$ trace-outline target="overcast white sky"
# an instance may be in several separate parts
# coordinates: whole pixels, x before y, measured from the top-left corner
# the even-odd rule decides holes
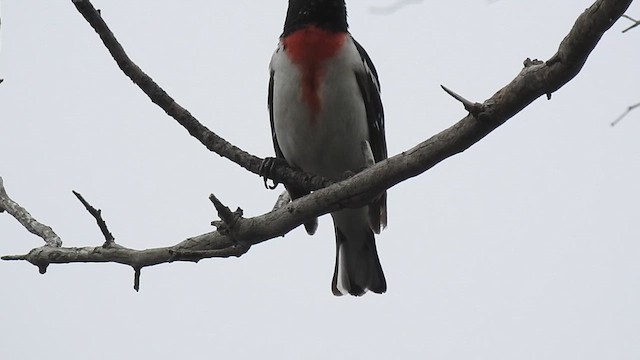
[[[132,290],[133,270],[118,264],[80,264],[51,266],[45,276],[29,263],[0,262],[0,351],[5,359],[261,358],[274,359],[640,359],[640,188],[640,109],[613,128],[608,125],[628,106],[639,102],[640,29],[620,34],[630,23],[623,18],[601,41],[579,76],[547,100],[540,99],[468,151],[389,191],[389,227],[377,241],[389,287],[386,295],[336,298],[330,292],[335,246],[330,218],[324,217],[314,238],[299,230],[255,247],[244,257],[165,265],[143,269],[140,294]],[[249,217],[269,210],[280,191],[265,191],[260,178],[207,151],[155,105],[119,71],[98,38],[69,1],[3,0],[0,74],[0,174],[10,195],[40,220],[54,228],[67,246],[100,245],[103,240],[95,223],[70,191],[77,190],[102,211],[119,244],[136,248],[166,246],[209,230],[215,212],[207,197],[212,191],[229,206],[241,206]],[[525,57],[549,59],[578,16],[592,1],[425,1],[384,16],[371,13],[371,6],[388,6],[393,0],[349,1],[351,31],[373,58],[381,77],[390,155],[403,151],[459,120],[466,112],[438,87],[441,83],[477,102],[487,98],[518,74]],[[225,138],[255,155],[269,156],[273,154],[266,106],[267,66],[282,28],[287,1],[233,1],[97,0],[93,1],[133,59],[197,118]],[[6,214],[0,214],[0,254],[22,254],[43,243]],[[640,7],[636,2],[627,13],[640,19]]]

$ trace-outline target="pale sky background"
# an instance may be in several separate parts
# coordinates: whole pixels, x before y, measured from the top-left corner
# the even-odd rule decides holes
[[[379,237],[378,248],[389,286],[387,294],[337,298],[330,291],[335,245],[330,218],[324,217],[314,238],[299,228],[282,238],[258,245],[242,258],[168,264],[143,269],[140,293],[132,290],[133,270],[118,264],[51,265],[45,276],[27,262],[0,262],[0,356],[4,359],[250,359],[640,359],[640,142],[640,108],[612,129],[609,124],[630,105],[640,102],[640,28],[621,34],[630,22],[622,18],[604,37],[577,78],[547,100],[540,99],[469,150],[389,190],[389,228]],[[77,190],[102,211],[119,244],[136,248],[166,246],[211,230],[209,222],[217,216],[207,197],[212,191],[230,207],[241,206],[249,217],[269,210],[280,191],[265,191],[260,178],[209,152],[155,105],[121,73],[92,29],[69,1],[3,0],[0,74],[0,174],[10,195],[41,221],[53,227],[67,246],[98,246],[104,241],[94,221],[70,192]],[[438,87],[441,83],[475,101],[483,101],[518,74],[526,57],[548,59],[590,0],[423,1],[386,16],[373,14],[370,7],[391,5],[394,0],[354,1],[347,3],[352,34],[366,47],[380,72],[386,113],[389,154],[401,152],[458,121],[466,112]],[[267,66],[281,32],[287,1],[236,1],[94,0],[109,25],[134,60],[205,125],[240,147],[261,157],[273,155],[266,104]],[[0,255],[21,254],[44,244],[6,214],[0,214]],[[635,2],[627,14],[640,19],[640,6]]]

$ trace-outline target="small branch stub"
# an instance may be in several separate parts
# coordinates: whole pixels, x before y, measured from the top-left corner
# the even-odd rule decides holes
[[[472,102],[463,97],[455,92],[449,89],[443,85],[440,85],[444,91],[455,99],[462,103],[465,109],[466,110],[477,119],[479,114],[484,111],[484,106],[481,104],[476,102]]]
[[[139,267],[135,267],[134,270],[134,290],[137,292],[139,292],[140,284],[141,268]]]
[[[217,228],[222,234],[228,235],[233,228],[236,224],[242,217],[243,213],[242,209],[238,208],[233,212],[218,199],[214,194],[210,194],[209,199],[213,204],[217,211],[220,217],[221,221],[213,221],[211,224]]]
[[[535,65],[541,65],[545,62],[537,59],[534,59],[526,58],[523,62],[523,64],[525,68],[528,67]],[[548,61],[552,61],[551,59]]]
[[[273,207],[272,211],[278,210],[290,202],[291,202],[291,198],[287,190],[284,190],[279,196]]]

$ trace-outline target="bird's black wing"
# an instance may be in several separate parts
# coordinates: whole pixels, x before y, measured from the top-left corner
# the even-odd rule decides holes
[[[371,59],[362,46],[354,39],[354,43],[363,61],[364,71],[356,71],[355,75],[364,100],[367,117],[369,136],[369,144],[371,148],[375,162],[379,162],[386,159],[388,155],[387,151],[385,134],[384,111],[380,96],[380,85],[378,75]],[[386,190],[369,205],[369,220],[371,229],[378,234],[381,228],[386,227],[387,223],[386,198]]]
[[[370,142],[375,162],[381,161],[387,158],[387,152],[385,134],[384,114],[383,107],[380,96],[380,85],[377,72],[369,56],[364,49],[358,42],[354,40],[355,45],[363,61],[365,68],[365,72],[356,72],[357,81],[365,102],[369,130]]]
[[[277,158],[284,159],[284,157],[278,143],[275,130],[273,112],[273,103],[274,81],[274,71],[271,69],[270,74],[268,93],[268,107],[271,129],[272,139],[275,152]]]

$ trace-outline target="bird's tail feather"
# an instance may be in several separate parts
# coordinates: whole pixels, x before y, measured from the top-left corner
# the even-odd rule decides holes
[[[332,284],[332,292],[337,296],[348,294],[361,297],[367,290],[377,293],[384,293],[386,289],[386,280],[378,256],[373,232],[370,228],[366,218],[367,210],[363,209],[344,210],[333,214],[336,236],[336,261]]]

